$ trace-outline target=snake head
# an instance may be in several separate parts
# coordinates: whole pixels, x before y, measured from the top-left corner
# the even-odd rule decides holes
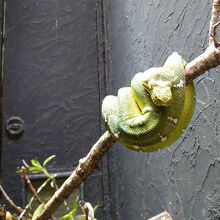
[[[168,106],[171,104],[172,100],[172,92],[171,90],[172,84],[170,80],[165,78],[166,77],[158,76],[142,82],[146,90],[150,93],[152,101],[157,105],[160,106]]]

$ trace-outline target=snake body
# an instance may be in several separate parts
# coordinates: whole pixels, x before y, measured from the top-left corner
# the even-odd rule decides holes
[[[186,63],[175,51],[171,56],[169,56],[162,67],[155,68],[151,68],[143,72],[139,72],[133,77],[130,87],[124,87],[118,90],[118,95],[114,96],[110,95],[105,97],[102,104],[102,114],[108,130],[113,134],[118,141],[130,149],[137,151],[151,152],[159,150],[170,145],[180,137],[183,131],[188,125],[193,113],[195,106],[195,92],[193,83],[186,84],[184,74],[184,70]]]

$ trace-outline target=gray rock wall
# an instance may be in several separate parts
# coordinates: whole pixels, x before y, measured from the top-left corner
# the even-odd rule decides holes
[[[111,218],[116,220],[144,220],[166,210],[171,214],[174,220],[216,220],[220,215],[220,143],[219,126],[220,118],[219,114],[220,108],[220,86],[219,67],[195,80],[197,95],[197,103],[192,122],[181,139],[171,147],[156,153],[146,154],[131,152],[119,144],[111,150],[110,165],[110,176]],[[120,87],[127,86],[135,73],[142,71],[153,66],[161,66],[168,56],[175,51],[189,61],[196,57],[204,51],[208,44],[208,31],[212,1],[204,0],[130,0],[109,0],[106,5],[107,13],[107,28],[110,89],[108,94],[116,94]]]

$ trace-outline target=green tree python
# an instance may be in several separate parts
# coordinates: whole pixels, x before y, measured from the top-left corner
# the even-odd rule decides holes
[[[168,57],[163,66],[164,67],[151,68],[143,72],[139,72],[133,77],[130,87],[124,87],[118,90],[118,95],[116,96],[110,95],[105,97],[102,104],[102,115],[108,130],[121,143],[131,150],[143,152],[153,152],[169,146],[177,140],[188,125],[191,119],[195,106],[195,92],[193,83],[186,84],[184,73],[186,62],[181,56],[175,52],[170,56]]]

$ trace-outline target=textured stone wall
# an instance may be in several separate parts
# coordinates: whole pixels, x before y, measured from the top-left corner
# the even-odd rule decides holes
[[[131,220],[144,220],[165,210],[171,213],[174,220],[217,220],[220,215],[220,139],[219,131],[220,127],[220,118],[219,114],[220,108],[220,84],[219,69],[217,68],[195,80],[197,95],[197,103],[192,122],[181,139],[171,147],[156,153],[149,154],[133,153],[119,144],[111,150],[110,167],[110,175],[111,215],[112,219]],[[175,51],[189,61],[196,57],[204,51],[208,43],[208,31],[212,1],[206,0],[138,0],[107,0],[107,17],[108,59],[109,81],[110,87],[109,94],[115,94],[120,87],[127,86],[134,74],[150,67],[162,65],[168,55]]]

